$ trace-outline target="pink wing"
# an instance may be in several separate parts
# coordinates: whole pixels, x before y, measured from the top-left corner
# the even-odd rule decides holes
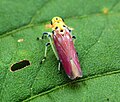
[[[82,77],[82,73],[79,62],[76,52],[76,50],[75,50],[71,35],[70,34],[69,30],[67,29],[63,29],[65,30],[64,33],[65,34],[60,34],[59,31],[54,31],[54,33],[53,38],[56,49],[60,60],[64,68],[66,73],[70,79],[76,79],[78,77]]]

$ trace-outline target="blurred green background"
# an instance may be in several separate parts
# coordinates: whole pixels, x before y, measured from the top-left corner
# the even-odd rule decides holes
[[[56,0],[0,0],[0,102],[19,102],[23,101],[38,102],[120,102],[120,38],[120,0]],[[68,26],[74,28],[73,33],[77,38],[75,45],[76,49],[79,54],[79,58],[81,66],[83,73],[83,78],[73,81],[70,80],[65,73],[61,67],[61,71],[57,71],[57,65],[58,63],[50,46],[48,49],[47,58],[45,63],[39,64],[40,60],[43,58],[44,52],[45,44],[48,40],[46,39],[42,41],[37,41],[36,38],[41,37],[43,32],[47,31],[51,31],[51,29],[46,29],[45,25],[50,23],[50,20],[55,16],[59,16],[63,18]],[[11,70],[11,66],[16,63],[23,60],[28,60],[30,63],[30,65],[20,70],[13,72]]]

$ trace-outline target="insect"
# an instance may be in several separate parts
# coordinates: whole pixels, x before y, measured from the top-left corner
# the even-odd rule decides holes
[[[46,43],[44,58],[42,59],[41,63],[45,61],[47,52],[47,48],[50,44],[56,57],[58,61],[58,68],[60,71],[60,64],[62,63],[63,66],[66,73],[69,78],[73,80],[74,79],[81,77],[82,77],[82,73],[79,62],[77,53],[74,46],[73,40],[77,38],[74,36],[72,36],[72,31],[73,29],[67,26],[62,18],[58,17],[54,17],[51,21],[51,25],[50,23],[49,28],[52,28],[52,33],[50,32],[44,32],[42,38],[43,40],[45,36],[47,36],[49,40],[49,43]]]

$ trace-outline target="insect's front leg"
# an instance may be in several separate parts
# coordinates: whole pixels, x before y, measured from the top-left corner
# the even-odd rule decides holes
[[[45,38],[45,36],[49,38],[50,36],[51,38],[52,33],[48,32],[44,32],[42,36],[43,37],[37,37],[37,40],[40,40]]]
[[[46,60],[47,50],[47,49],[50,44],[51,43],[46,43],[45,48],[44,58],[41,60],[40,64],[41,64]]]
[[[46,43],[45,48],[44,58],[42,59],[40,63],[42,63],[46,60],[47,50],[48,46],[51,45],[53,51],[58,61],[58,70],[60,70],[60,67],[61,63],[58,56],[56,51],[54,47],[54,44],[53,44],[51,36],[52,36],[52,33],[48,32],[44,32],[42,36],[42,38],[37,38],[37,40],[42,39],[46,38],[45,37],[46,35],[49,40],[49,43]]]
[[[47,49],[50,44],[50,42],[49,42],[45,44],[45,48],[44,57],[40,62],[41,65],[46,59],[47,53]],[[45,36],[49,38],[50,36],[51,38],[51,33],[47,32],[44,32],[42,36],[43,37],[37,37],[37,40],[41,40],[45,38]]]

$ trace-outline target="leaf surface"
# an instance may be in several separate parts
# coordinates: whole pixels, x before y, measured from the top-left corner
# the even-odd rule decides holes
[[[95,101],[102,102],[113,101],[118,102],[120,99],[120,90],[119,86],[120,82],[119,77],[120,79],[120,19],[120,4],[119,0],[89,0],[68,0],[28,0],[30,1],[22,0],[1,0],[0,7],[0,64],[0,101],[3,102],[29,101],[34,102],[52,102],[56,101],[60,102],[64,101],[69,102],[78,101],[87,102]],[[44,53],[45,44],[48,40],[46,39],[42,41],[37,41],[36,38],[41,37],[43,32],[50,31],[52,30],[45,28],[45,24],[49,24],[51,19],[55,16],[63,17],[67,25],[74,28],[73,33],[77,38],[75,45],[76,49],[79,54],[79,58],[81,66],[83,73],[83,78],[79,79],[75,81],[70,81],[61,67],[61,71],[57,70],[58,63],[53,52],[52,51],[50,46],[48,49],[47,58],[44,64],[38,64],[43,57]],[[23,60],[28,60],[30,63],[30,65],[20,70],[13,72],[11,70],[11,66],[16,63],[17,63]]]

